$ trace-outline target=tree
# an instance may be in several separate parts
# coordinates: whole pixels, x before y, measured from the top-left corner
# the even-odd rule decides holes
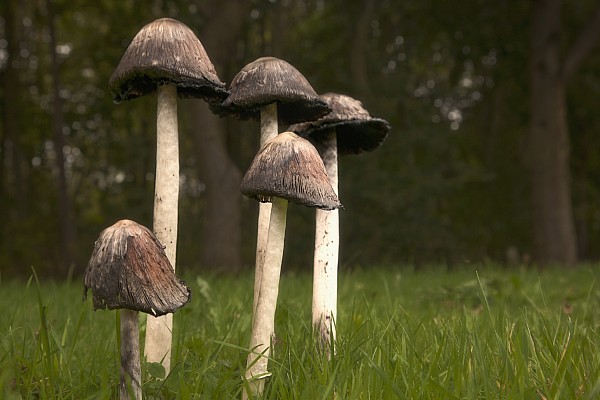
[[[118,219],[129,218],[151,225],[155,141],[151,98],[114,106],[107,82],[129,42],[142,25],[165,15],[186,22],[201,39],[222,80],[227,82],[247,63],[267,54],[281,58],[298,67],[318,93],[339,92],[359,99],[373,115],[389,120],[393,128],[387,140],[376,152],[341,160],[342,214],[340,265],[360,265],[503,260],[506,249],[515,246],[524,257],[534,252],[541,262],[573,260],[574,218],[580,257],[597,261],[600,250],[585,244],[600,241],[600,205],[595,200],[600,194],[600,165],[597,104],[600,100],[600,52],[590,52],[598,37],[597,0],[562,3],[558,0],[522,1],[464,0],[458,9],[454,3],[427,0],[403,2],[393,0],[327,1],[287,0],[256,1],[150,0],[142,9],[133,2],[53,0],[54,20],[46,12],[45,3],[8,0],[0,4],[0,102],[0,210],[4,218],[0,231],[0,267],[9,266],[8,272],[28,274],[32,264],[40,274],[65,275],[61,260],[61,192],[67,194],[76,231],[73,250],[78,268],[86,263],[98,232]],[[258,140],[253,122],[216,118],[202,101],[185,100],[181,109],[181,177],[179,263],[183,268],[220,267],[227,270],[253,264],[255,225],[253,202],[245,202],[238,189],[240,176],[256,152]],[[288,266],[308,269],[312,262],[312,211],[295,206],[288,219],[290,234],[285,257]],[[58,189],[64,172],[66,190]],[[584,30],[580,22],[593,15]],[[532,252],[534,232],[539,248]],[[543,13],[552,6],[552,19]]]
[[[226,122],[211,112],[206,104],[196,101],[190,104],[191,116],[191,127],[194,137],[195,151],[198,155],[200,175],[205,185],[205,203],[204,207],[202,233],[200,238],[201,254],[200,264],[205,267],[212,268],[236,269],[242,267],[241,248],[241,199],[239,190],[242,174],[229,153],[226,138]],[[217,71],[221,74],[227,65],[242,29],[252,2],[237,0],[227,1],[197,2],[207,22],[199,35]]]
[[[0,136],[0,191],[4,194],[0,200],[0,206],[5,212],[4,224],[9,225],[16,224],[26,218],[28,213],[28,201],[26,193],[26,162],[24,158],[20,137],[21,129],[21,101],[23,88],[19,76],[20,65],[18,56],[21,37],[21,33],[15,21],[24,13],[22,3],[9,0],[4,3],[3,12],[5,17],[4,24],[4,39],[6,43],[6,64],[1,76],[2,90],[2,116]],[[3,250],[12,255],[19,250],[8,247]]]
[[[60,249],[58,269],[61,274],[65,274],[75,261],[74,249],[76,236],[71,197],[69,191],[66,173],[64,150],[66,144],[63,132],[64,122],[63,100],[60,95],[61,85],[61,76],[60,67],[57,55],[57,37],[54,5],[52,0],[46,0],[47,23],[49,34],[48,42],[50,58],[50,68],[52,99],[52,133],[56,155],[55,160],[57,173],[58,219],[60,230]]]
[[[541,264],[560,263],[573,266],[577,261],[577,243],[573,215],[570,184],[570,142],[567,118],[566,95],[566,86],[582,62],[592,49],[600,36],[600,4],[598,4],[591,19],[568,50],[565,57],[561,58],[561,12],[562,2],[558,0],[537,0],[533,3],[532,14],[530,75],[531,80],[529,146],[531,190],[532,196],[534,245],[536,258]]]

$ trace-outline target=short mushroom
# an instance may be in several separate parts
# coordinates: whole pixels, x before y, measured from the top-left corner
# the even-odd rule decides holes
[[[244,195],[262,202],[272,202],[272,207],[263,270],[263,278],[260,283],[260,293],[253,320],[250,348],[252,352],[248,355],[247,368],[245,376],[248,381],[248,388],[244,393],[244,397],[260,395],[264,389],[264,378],[268,376],[267,366],[272,336],[274,332],[274,322],[284,244],[288,201],[307,206],[330,210],[340,208],[341,204],[330,184],[322,161],[313,145],[308,141],[291,132],[283,132],[263,145],[255,157],[241,183],[241,190]]]
[[[333,109],[331,113],[315,121],[291,125],[289,129],[310,140],[318,148],[326,168],[332,186],[338,195],[338,155],[357,154],[377,149],[389,134],[390,124],[382,119],[371,117],[359,101],[348,96],[327,92],[320,97]],[[339,216],[337,210],[328,211],[316,210],[316,221],[312,313],[312,323],[320,334],[323,344],[330,344],[331,337],[335,343],[335,327],[337,311],[337,285],[339,246]]]
[[[176,265],[176,254],[179,186],[179,157],[177,107],[177,96],[203,98],[209,103],[222,101],[227,95],[224,83],[220,81],[201,43],[191,29],[179,21],[169,18],[161,18],[146,25],[136,34],[108,82],[114,94],[114,101],[119,102],[157,92],[157,138],[154,213],[153,229],[161,243],[165,244],[166,252],[174,269]],[[168,315],[160,318],[148,317],[145,353],[148,361],[162,362],[167,372],[170,368],[170,357],[172,322],[172,316]]]
[[[260,146],[278,134],[278,119],[286,124],[314,120],[332,111],[318,95],[307,80],[294,66],[283,60],[273,57],[261,57],[245,66],[233,79],[229,87],[229,96],[220,104],[212,104],[211,108],[216,113],[223,116],[229,115],[242,119],[260,119],[261,127]],[[253,310],[255,310],[258,299],[258,291],[262,277],[262,267],[264,260],[271,207],[271,203],[260,203],[257,234],[256,263]]]
[[[121,220],[102,231],[96,242],[84,276],[84,298],[90,288],[92,292],[94,309],[120,309],[120,331],[121,341],[120,346],[121,372],[119,390],[121,400],[129,399],[130,392],[138,400],[142,399],[139,344],[138,311],[157,316],[172,313],[190,301],[190,290],[185,283],[177,278],[162,245],[149,229],[131,220]]]

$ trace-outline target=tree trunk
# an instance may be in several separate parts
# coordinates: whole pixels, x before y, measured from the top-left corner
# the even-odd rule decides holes
[[[531,44],[531,109],[529,139],[531,162],[531,181],[533,216],[533,227],[535,254],[537,261],[543,264],[556,263],[574,265],[577,261],[575,232],[570,190],[569,149],[569,138],[566,118],[565,83],[561,75],[560,54],[560,0],[540,0],[534,2]]]
[[[59,274],[65,274],[69,269],[75,260],[74,253],[74,248],[76,235],[72,209],[71,199],[68,192],[68,185],[66,173],[65,159],[63,149],[65,145],[65,141],[63,131],[63,123],[64,119],[63,110],[63,104],[60,94],[60,68],[56,53],[56,42],[55,21],[52,1],[48,0],[47,3],[49,38],[49,47],[51,62],[52,89],[53,99],[52,130],[56,157],[55,162],[58,175],[58,183],[57,187],[59,212],[58,217],[59,221],[61,245],[61,251],[58,270]]]
[[[533,216],[534,249],[537,261],[543,264],[558,263],[573,267],[577,261],[577,245],[571,197],[569,156],[570,146],[567,118],[566,93],[567,82],[597,42],[600,35],[600,3],[596,8],[592,17],[570,49],[563,63],[560,58],[561,50],[561,20],[560,11],[562,3],[560,0],[534,0],[531,36],[531,94],[529,144],[531,163],[531,181]]]
[[[369,97],[370,93],[369,72],[367,62],[367,54],[371,24],[373,17],[373,13],[375,8],[373,0],[364,0],[361,5],[359,13],[352,19],[358,21],[352,26],[351,37],[353,38],[350,50],[350,62],[349,64],[352,78],[357,91],[362,98]]]
[[[228,155],[225,140],[225,123],[212,113],[204,101],[192,101],[190,105],[190,113],[192,120],[191,129],[195,132],[194,137],[195,150],[198,155],[200,164],[200,176],[205,185],[205,211],[203,215],[201,265],[205,267],[214,268],[235,269],[241,267],[241,197],[239,187],[242,176],[240,171]]]
[[[563,82],[539,70],[532,78],[532,96],[530,138],[531,178],[535,253],[537,261],[542,264],[559,263],[571,266],[577,262],[576,241],[570,189],[569,151],[569,138],[566,120],[566,108]]]
[[[225,120],[215,116],[204,102],[192,101],[189,108],[192,122],[191,127],[194,136],[195,150],[200,162],[200,176],[205,185],[205,211],[203,215],[201,250],[201,264],[205,267],[216,267],[230,270],[240,268],[242,264],[241,249],[241,198],[239,187],[242,176],[241,172],[229,155],[226,140],[226,127]],[[219,75],[223,79],[223,68],[230,59],[248,12],[252,6],[251,2],[240,0],[218,1],[209,2],[197,0],[198,8],[204,11],[207,22],[199,36]]]
[[[2,74],[2,88],[4,92],[2,108],[2,136],[0,140],[0,191],[2,195],[0,199],[0,204],[7,214],[5,223],[9,225],[13,221],[20,223],[21,219],[28,216],[28,204],[29,200],[25,186],[25,171],[23,167],[24,162],[19,137],[20,108],[19,104],[20,92],[18,57],[19,49],[19,35],[14,22],[18,20],[19,12],[14,6],[19,7],[19,3],[10,0],[5,3],[3,10],[5,17],[5,38],[8,57],[7,65]]]

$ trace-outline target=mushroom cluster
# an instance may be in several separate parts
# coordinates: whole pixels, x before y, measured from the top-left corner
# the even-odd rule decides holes
[[[146,359],[150,362],[161,362],[168,374],[170,367],[172,313],[190,300],[190,289],[175,276],[179,185],[179,147],[177,113],[177,97],[194,97],[206,100],[214,114],[261,121],[260,147],[241,183],[241,193],[259,201],[252,329],[245,379],[244,399],[262,394],[274,331],[274,321],[283,253],[288,203],[292,202],[317,209],[313,285],[313,324],[325,344],[335,337],[339,240],[339,210],[342,206],[338,197],[338,155],[359,153],[377,148],[385,139],[390,128],[386,120],[371,117],[360,102],[347,96],[330,93],[319,96],[300,72],[286,61],[273,57],[262,57],[246,65],[233,79],[228,89],[220,80],[201,43],[189,27],[172,18],[161,18],[144,26],[133,39],[110,79],[109,84],[117,103],[153,93],[157,93],[157,149],[153,231],[129,220],[123,220],[104,230],[96,243],[84,277],[85,290],[92,289],[94,309],[121,309],[121,373],[120,398],[141,399],[137,311],[148,313],[145,348]],[[289,126],[288,131],[279,133],[279,122]]]

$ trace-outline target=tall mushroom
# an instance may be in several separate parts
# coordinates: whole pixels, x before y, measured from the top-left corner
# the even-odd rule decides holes
[[[202,98],[210,103],[223,101],[227,94],[224,83],[220,81],[201,43],[191,29],[179,21],[168,18],[161,18],[144,26],[136,35],[126,50],[120,62],[110,78],[109,85],[114,93],[114,101],[119,102],[157,92],[157,136],[155,189],[153,229],[161,243],[163,243],[171,264],[175,269],[178,216],[179,176],[179,156],[177,110],[177,96]],[[172,322],[172,315],[167,315],[159,318],[149,317],[147,323],[145,353],[147,360],[151,362],[162,362],[167,372],[170,368],[170,357]]]
[[[260,147],[278,134],[278,121],[287,124],[314,120],[332,111],[318,95],[304,76],[294,67],[286,61],[273,57],[262,57],[246,65],[233,79],[229,87],[229,96],[220,104],[210,105],[214,112],[223,116],[230,115],[242,119],[260,119],[261,126]],[[256,263],[253,310],[255,311],[258,298],[264,260],[271,207],[271,203],[260,203],[257,234]]]
[[[278,294],[279,281],[283,252],[288,201],[311,207],[330,210],[340,208],[341,204],[330,184],[322,161],[313,145],[291,132],[283,132],[263,145],[255,157],[241,183],[241,190],[244,195],[263,202],[272,202],[272,207],[263,270],[263,278],[260,283],[259,296],[253,321],[250,348],[252,352],[248,355],[247,368],[245,376],[248,381],[248,389],[244,393],[244,397],[260,395],[264,389],[264,380],[268,375],[267,367],[272,336],[274,332],[274,319]]]
[[[121,220],[102,231],[96,242],[84,276],[84,298],[90,288],[92,292],[94,309],[120,309],[120,334],[121,338],[120,349],[121,369],[119,391],[121,400],[129,399],[132,392],[134,400],[142,400],[139,342],[138,311],[157,316],[172,313],[190,301],[190,290],[185,283],[177,278],[162,245],[149,229],[131,220]]]
[[[338,155],[357,154],[377,149],[389,134],[390,124],[382,119],[371,117],[360,101],[344,95],[327,92],[320,97],[333,109],[331,113],[315,121],[291,125],[289,129],[308,139],[316,145],[321,155],[332,186],[338,195]],[[328,211],[316,210],[316,221],[312,311],[312,323],[320,334],[323,344],[329,344],[330,337],[335,341],[335,326],[337,311],[337,285],[339,246],[339,215],[337,210]]]

